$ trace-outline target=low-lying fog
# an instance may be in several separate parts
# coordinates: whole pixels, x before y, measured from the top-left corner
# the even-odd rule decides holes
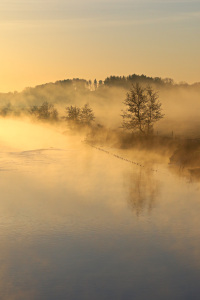
[[[200,221],[199,217],[200,201],[200,184],[191,178],[170,171],[168,157],[163,158],[154,152],[118,149],[99,145],[95,148],[84,142],[84,136],[63,133],[63,127],[33,123],[27,120],[8,119],[0,119],[0,184],[1,198],[0,202],[1,280],[0,287],[2,300],[13,299],[17,300],[38,299],[134,299],[198,299],[200,291],[199,282],[200,266],[199,247]]]
[[[127,93],[131,87],[131,81],[125,81],[124,86],[122,78],[117,85],[110,77],[111,84],[102,84],[94,90],[90,88],[87,81],[78,79],[70,80],[66,80],[54,83],[45,84],[34,88],[27,88],[19,93],[14,93],[0,94],[0,113],[3,117],[12,116],[18,117],[23,116],[30,117],[29,111],[32,106],[39,106],[45,101],[52,103],[59,113],[58,117],[61,118],[66,115],[66,107],[71,105],[81,107],[88,102],[94,113],[96,123],[109,128],[118,129],[122,123],[122,111],[126,108],[124,102]],[[159,84],[155,84],[156,80],[152,78],[141,81],[142,76],[137,76],[140,83],[144,88],[150,84],[157,93],[158,91],[159,99],[162,105],[162,111],[165,115],[164,118],[155,124],[155,131],[160,135],[164,134],[169,135],[180,136],[199,137],[200,127],[199,115],[200,107],[200,84],[189,85],[185,84],[168,84],[160,79]],[[132,83],[135,84],[134,80]]]

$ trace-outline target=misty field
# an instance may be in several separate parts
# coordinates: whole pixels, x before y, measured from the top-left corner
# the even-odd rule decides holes
[[[1,300],[11,299],[20,300],[31,299],[154,299],[198,299],[200,290],[199,285],[200,266],[199,261],[199,232],[200,186],[198,180],[183,168],[170,166],[168,154],[143,148],[121,149],[104,144],[92,144],[86,141],[84,134],[72,134],[52,125],[31,122],[27,120],[16,120],[7,118],[0,120],[0,143],[1,147],[0,166],[1,211],[0,215],[1,235]]]

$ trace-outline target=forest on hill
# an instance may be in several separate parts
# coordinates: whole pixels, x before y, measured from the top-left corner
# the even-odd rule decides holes
[[[158,93],[160,102],[162,103],[162,109],[165,116],[159,123],[159,127],[155,128],[157,133],[170,135],[172,132],[177,135],[185,134],[196,135],[200,128],[198,112],[200,109],[200,83],[191,84],[183,83],[176,84],[173,79],[167,78],[163,79],[159,77],[150,77],[143,75],[137,75],[135,74],[127,76],[112,76],[108,77],[104,80],[94,81],[76,78],[61,80],[51,83],[42,84],[35,87],[27,87],[21,92],[0,93],[0,117],[20,117],[33,115],[34,108],[36,111],[46,102],[54,111],[54,118],[49,118],[52,120],[63,120],[63,117],[66,117],[66,108],[72,106],[83,107],[86,103],[90,106],[94,113],[96,123],[113,129],[119,128],[122,122],[121,117],[127,93],[133,85],[137,83],[145,87],[150,86]]]
[[[187,163],[190,167],[194,163],[200,165],[199,151],[200,147],[200,120],[199,116],[200,106],[200,83],[191,84],[183,83],[176,84],[171,78],[162,79],[158,77],[148,77],[144,75],[138,75],[135,74],[127,76],[112,76],[108,77],[103,81],[78,79],[67,79],[26,88],[22,92],[6,93],[0,93],[0,118],[7,118],[28,119],[31,121],[55,125],[60,127],[63,132],[84,134],[88,142],[96,145],[105,143],[107,146],[125,148],[139,147],[141,149],[146,149],[161,152],[169,157],[172,163],[179,161],[183,166]],[[195,157],[195,161],[191,158]]]

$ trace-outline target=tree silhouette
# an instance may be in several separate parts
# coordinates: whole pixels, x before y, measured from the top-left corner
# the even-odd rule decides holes
[[[97,87],[97,81],[98,80],[94,79],[94,88],[96,91]]]
[[[30,114],[34,116],[38,119],[41,120],[58,121],[58,113],[57,109],[55,109],[53,104],[51,104],[46,101],[45,100],[42,105],[38,107],[39,106],[32,106],[29,111]]]
[[[81,124],[85,125],[90,126],[91,124],[94,120],[95,119],[93,111],[89,106],[88,104],[85,104],[83,108],[81,109],[80,116],[80,120]]]
[[[68,106],[70,107],[66,107],[67,116],[64,118],[69,121],[79,122],[80,112],[80,108],[76,106]]]
[[[125,100],[124,103],[126,106],[126,110],[122,113],[123,120],[122,127],[127,130],[138,131],[143,134],[147,135],[153,132],[153,127],[154,123],[160,120],[164,116],[161,112],[161,104],[158,99],[158,95],[149,85],[147,88],[143,88],[139,83],[135,83],[137,84],[133,85]]]
[[[71,128],[76,128],[80,123],[80,108],[76,106],[70,106],[66,107],[66,116],[63,117],[68,123]]]
[[[86,104],[81,108],[80,108],[76,106],[72,106],[66,107],[66,116],[63,117],[68,123],[70,127],[74,129],[79,128],[81,127],[79,126],[91,126],[91,125],[95,118],[94,115],[93,110],[88,106],[90,105]]]
[[[148,134],[153,132],[153,124],[158,121],[164,117],[164,114],[161,113],[161,104],[158,99],[159,97],[157,92],[154,92],[154,91],[151,86],[148,86],[146,90],[147,98],[147,121],[146,119],[147,124],[146,129]]]

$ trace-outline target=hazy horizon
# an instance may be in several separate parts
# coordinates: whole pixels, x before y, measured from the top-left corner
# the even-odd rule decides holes
[[[101,80],[103,84],[106,78],[117,77],[123,77],[127,78],[129,76],[135,75],[140,77],[141,76],[145,76],[148,78],[153,78],[151,79],[159,78],[164,81],[166,78],[166,80],[169,79],[173,81],[172,84],[175,85],[185,85],[185,84],[190,86],[191,85],[200,83],[200,80],[198,81],[193,82],[181,81],[178,82],[173,79],[175,78],[165,77],[165,78],[157,76],[154,77],[149,75],[150,74],[142,74],[144,73],[138,74],[133,73],[129,74],[112,74],[108,75],[103,78],[96,78],[98,77],[90,78],[84,78],[82,77],[80,78],[76,76],[72,78],[62,78],[56,79],[53,81],[39,82],[36,84],[31,86],[25,86],[22,88],[18,90],[13,90],[1,91],[0,89],[0,94],[3,93],[16,93],[14,92],[20,93],[24,91],[25,89],[29,88],[33,88],[33,89],[40,86],[51,84],[53,84],[67,80],[71,81],[76,80],[84,80],[88,82],[91,81],[93,85],[94,80],[97,80],[97,85]],[[145,81],[143,84],[145,85]]]
[[[200,73],[199,68],[200,60],[199,56],[200,42],[197,38],[200,24],[200,1],[168,1],[162,0],[158,1],[150,0],[140,1],[136,0],[116,1],[110,0],[106,1],[98,0],[77,0],[73,2],[61,0],[26,1],[8,1],[2,0],[0,6],[0,23],[1,49],[0,92],[20,90],[26,87],[68,78],[102,79],[109,75],[147,74],[153,77],[172,78],[177,82],[184,81],[191,83],[200,81]]]
[[[199,281],[200,267],[199,243],[200,177],[200,49],[199,31],[200,27],[200,0],[0,0],[0,35],[1,41],[0,70],[0,144],[1,148],[0,163],[0,216],[1,300],[52,300],[59,299],[78,300],[153,300],[157,299],[168,300],[199,299],[200,289]]]

